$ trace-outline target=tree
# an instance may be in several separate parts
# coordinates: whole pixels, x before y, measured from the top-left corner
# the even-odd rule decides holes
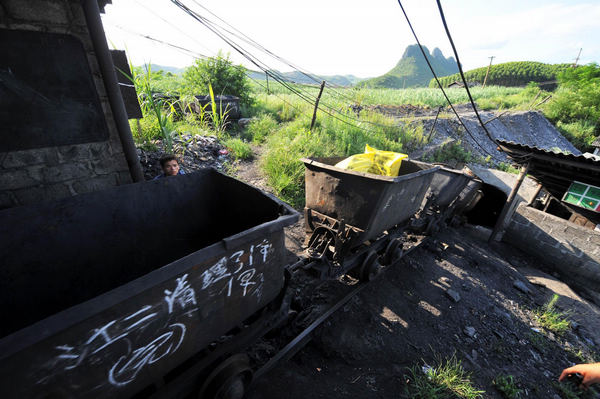
[[[233,95],[239,97],[241,103],[247,105],[251,104],[252,100],[250,96],[250,88],[246,74],[246,69],[240,65],[235,65],[229,60],[229,55],[225,56],[220,52],[217,56],[205,59],[199,59],[190,67],[184,72],[184,79],[188,90],[194,95],[205,94],[209,94],[209,82],[216,95]]]

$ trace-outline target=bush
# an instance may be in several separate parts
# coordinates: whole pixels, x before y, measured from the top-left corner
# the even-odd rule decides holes
[[[566,70],[558,76],[559,86],[552,100],[545,108],[545,114],[577,148],[583,151],[591,150],[591,144],[600,133],[600,68],[597,64],[593,63],[588,65]]]
[[[269,135],[270,135],[278,129],[278,123],[271,115],[267,114],[261,114],[250,122],[247,128],[248,134],[253,142],[259,143],[263,143]]]
[[[249,144],[245,142],[238,138],[230,138],[223,141],[224,146],[228,149],[235,159],[241,159],[243,160],[252,158],[253,154],[252,150]]]
[[[228,55],[224,57],[220,52],[216,57],[212,57],[207,59],[198,59],[195,63],[184,72],[184,80],[186,84],[186,90],[195,95],[202,94],[208,94],[209,90],[209,83],[212,87],[215,95],[233,95],[239,97],[242,104],[249,105],[253,102],[250,96],[250,88],[246,74],[246,69],[240,65],[234,65],[230,60]]]

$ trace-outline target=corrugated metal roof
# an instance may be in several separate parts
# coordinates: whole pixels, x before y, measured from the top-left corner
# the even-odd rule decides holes
[[[596,186],[600,186],[600,161],[592,157],[587,157],[583,155],[578,155],[559,153],[508,141],[498,140],[498,145],[511,159],[520,164],[529,163],[529,175],[535,177],[556,199],[562,199],[564,194],[569,188],[572,182],[576,181]],[[593,214],[578,208],[577,212],[583,214],[591,220],[598,222],[598,214]]]
[[[502,150],[517,163],[523,164],[525,162],[518,160],[524,156],[527,156],[546,159],[548,157],[552,158],[554,162],[561,162],[559,160],[577,162],[582,164],[579,166],[586,169],[588,164],[592,169],[596,168],[600,168],[600,161],[596,160],[593,158],[582,155],[576,155],[568,153],[556,152],[535,147],[525,145],[510,141],[498,140],[497,141]]]
[[[594,142],[593,141],[592,146],[600,148],[600,136],[598,136]]]

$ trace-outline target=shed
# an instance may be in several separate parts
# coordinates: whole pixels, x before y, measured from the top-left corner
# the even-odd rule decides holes
[[[574,215],[572,218],[575,223],[586,225],[583,220],[577,220],[578,216],[591,221],[590,228],[600,223],[600,162],[596,158],[550,151],[511,142],[499,140],[500,149],[516,162],[522,165],[529,163],[529,174],[537,179],[544,187],[551,194],[571,210]]]

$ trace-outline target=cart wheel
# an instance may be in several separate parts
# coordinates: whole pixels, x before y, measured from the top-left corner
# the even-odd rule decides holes
[[[378,275],[380,271],[382,266],[378,260],[378,254],[374,251],[370,251],[365,258],[361,266],[359,278],[363,281],[370,281],[374,279]]]
[[[383,259],[385,265],[392,265],[402,257],[403,253],[403,244],[401,238],[397,238],[390,241],[390,242],[386,248]]]
[[[249,365],[249,360],[246,354],[236,354],[221,362],[207,378],[199,392],[198,399],[242,399],[252,379],[252,371]]]

